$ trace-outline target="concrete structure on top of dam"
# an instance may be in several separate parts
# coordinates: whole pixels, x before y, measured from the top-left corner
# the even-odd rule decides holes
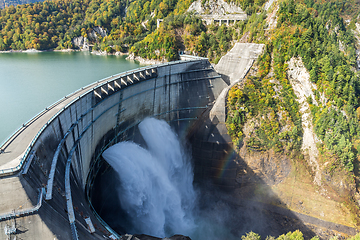
[[[154,117],[166,120],[181,137],[189,139],[193,146],[195,175],[198,179],[209,178],[214,180],[214,184],[227,187],[234,184],[236,169],[232,164],[223,165],[220,161],[228,152],[229,139],[225,136],[227,132],[207,131],[208,136],[200,136],[203,132],[197,130],[205,128],[214,130],[217,123],[206,122],[210,110],[223,89],[230,85],[214,69],[206,58],[198,58],[187,61],[179,61],[146,67],[118,74],[89,85],[63,98],[26,123],[0,147],[0,239],[120,239],[121,235],[110,228],[93,209],[92,202],[98,196],[92,191],[97,175],[103,173],[107,166],[100,155],[104,150],[115,143],[126,140],[137,140],[137,125],[146,117]],[[221,178],[215,177],[219,171],[223,174]]]

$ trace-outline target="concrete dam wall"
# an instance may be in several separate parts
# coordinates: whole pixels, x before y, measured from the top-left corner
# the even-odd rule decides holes
[[[153,117],[166,120],[180,136],[188,137],[191,141],[200,137],[195,134],[197,126],[202,123],[212,105],[223,89],[228,85],[213,68],[207,59],[175,62],[138,69],[114,76],[85,87],[55,104],[24,126],[1,147],[0,162],[0,229],[0,239],[72,239],[115,239],[119,237],[93,210],[91,203],[94,194],[93,187],[97,175],[107,167],[101,157],[102,152],[110,146],[120,141],[137,139],[137,126],[145,117]],[[203,137],[195,146],[194,152],[200,161],[195,160],[195,174],[201,178],[209,176],[215,167],[211,161],[207,164],[204,159],[215,157],[215,153],[221,153],[222,149],[216,146],[222,143],[217,139],[210,143]],[[232,181],[235,177],[235,169],[229,171]],[[204,148],[208,150],[204,156],[201,152]],[[34,140],[26,142],[26,138]]]
[[[237,43],[231,51],[213,68],[207,59],[187,57],[189,61],[181,61],[141,68],[112,76],[89,85],[61,99],[21,126],[0,148],[0,239],[55,239],[120,239],[133,240],[137,238],[125,234],[127,229],[123,226],[114,226],[112,221],[101,209],[105,204],[108,211],[113,212],[117,218],[126,215],[116,214],[126,209],[118,209],[118,205],[109,202],[109,198],[114,195],[114,187],[109,187],[113,182],[102,181],[115,172],[102,158],[102,151],[119,142],[129,140],[139,143],[144,140],[139,135],[138,125],[146,116],[166,120],[181,138],[190,143],[191,148],[196,186],[203,182],[206,190],[207,181],[211,182],[210,189],[217,187],[235,189],[250,182],[247,178],[239,184],[237,174],[251,170],[234,150],[225,124],[226,116],[226,96],[230,87],[243,79],[257,57],[263,49],[263,45]],[[234,229],[241,228],[241,218],[249,227],[252,222],[274,221],[272,214],[265,218],[261,217],[263,210],[285,216],[287,226],[303,221],[312,224],[319,224],[319,219],[299,213],[294,214],[291,210],[271,205],[264,205],[259,214],[260,218],[252,220],[242,213],[249,206],[245,205],[227,215],[234,215]],[[356,233],[356,230],[342,225],[340,230],[339,224],[323,221],[320,226],[338,231]],[[217,218],[223,209],[220,203],[221,211],[213,212],[213,204],[204,210],[213,213],[208,216]],[[140,239],[159,239],[146,236]],[[210,201],[203,201],[207,206]],[[275,197],[276,202],[281,202]],[[281,223],[281,228],[286,227]]]

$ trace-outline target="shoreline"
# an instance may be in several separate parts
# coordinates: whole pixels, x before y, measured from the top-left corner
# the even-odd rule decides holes
[[[14,50],[10,49],[12,50],[0,51],[0,53],[32,53],[49,52],[70,52],[81,51],[79,50],[69,49],[55,50],[57,49],[40,50],[33,49],[19,50]]]
[[[132,61],[136,61],[140,63],[140,65],[155,65],[165,63],[168,61],[155,60],[153,59],[146,59],[139,56],[136,56],[132,53],[130,53],[126,59],[127,60]]]
[[[90,51],[79,49],[63,49],[59,50],[55,49],[41,50],[32,49],[20,50],[11,50],[13,49],[5,51],[0,51],[0,54],[5,53],[3,54],[20,53],[32,53],[53,52],[62,52],[66,53],[75,52],[87,52],[94,55],[103,56],[113,55],[114,56],[126,56],[125,60],[138,62],[141,65],[155,65],[165,63],[168,61],[164,60],[146,59],[139,56],[135,56],[133,53],[125,52],[120,52],[108,53],[105,51],[100,51],[102,50],[96,51]]]
[[[78,49],[63,49],[57,50],[59,49],[38,50],[34,49],[18,50],[14,50],[10,49],[12,50],[0,51],[0,53],[32,53],[51,52],[87,52],[91,54],[98,55],[103,55],[101,56],[109,55],[122,56],[129,55],[129,53],[127,52],[119,52],[109,53],[102,51],[90,51]]]

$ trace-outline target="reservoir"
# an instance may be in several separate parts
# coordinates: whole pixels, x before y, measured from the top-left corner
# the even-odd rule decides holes
[[[139,64],[125,60],[125,56],[100,56],[84,52],[37,52],[33,53],[0,53],[0,144],[3,142],[24,123],[53,103],[67,95],[89,84],[115,74],[133,69],[138,68]]]

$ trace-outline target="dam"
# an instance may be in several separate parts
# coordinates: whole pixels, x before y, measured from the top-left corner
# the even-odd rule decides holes
[[[138,133],[137,125],[148,116],[164,120],[172,127],[181,138],[187,139],[191,143],[194,162],[194,174],[196,179],[212,179],[214,185],[230,189],[235,183],[236,168],[232,162],[225,164],[219,159],[230,159],[223,156],[231,154],[229,150],[229,141],[224,122],[224,109],[226,90],[233,82],[216,71],[206,58],[189,58],[185,60],[145,67],[115,75],[84,87],[53,104],[25,124],[6,141],[0,148],[0,239],[121,239],[121,235],[113,230],[97,213],[91,203],[97,199],[97,177],[105,172],[108,166],[100,155],[109,147],[124,140],[136,140]],[[260,50],[255,53],[242,59],[242,72],[247,72]],[[222,104],[216,104],[219,97]],[[247,51],[255,50],[247,47]],[[222,178],[217,177],[219,171]]]

